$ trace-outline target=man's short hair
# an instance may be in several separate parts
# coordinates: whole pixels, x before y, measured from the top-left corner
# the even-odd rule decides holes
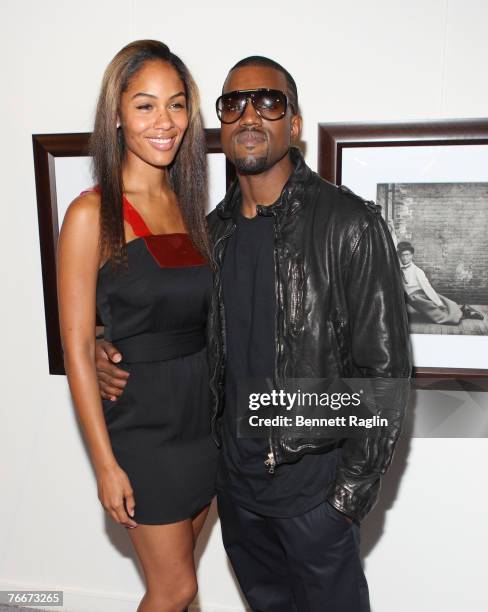
[[[414,248],[410,242],[404,241],[397,244],[397,253],[400,254],[401,252],[408,251],[414,254]]]
[[[262,56],[249,56],[239,61],[230,69],[229,73],[236,69],[246,66],[264,66],[269,67],[281,72],[285,76],[287,84],[289,101],[293,108],[294,113],[298,114],[299,110],[298,103],[298,95],[296,83],[291,74],[281,65],[277,62],[269,58]]]

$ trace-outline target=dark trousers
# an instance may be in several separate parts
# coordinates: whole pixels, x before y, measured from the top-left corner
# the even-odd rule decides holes
[[[218,506],[224,545],[242,590],[253,612],[370,612],[368,588],[359,555],[359,526],[349,522],[326,501],[303,515],[291,518],[270,518],[255,513],[236,505],[228,495],[218,492]]]

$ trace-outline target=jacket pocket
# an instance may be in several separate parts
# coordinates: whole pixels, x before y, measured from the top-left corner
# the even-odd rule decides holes
[[[303,264],[296,258],[290,262],[288,277],[288,304],[287,313],[288,325],[291,335],[296,336],[302,331],[303,327],[304,282],[304,273]]]
[[[336,312],[331,322],[332,334],[335,345],[335,351],[338,363],[343,376],[352,376],[352,363],[351,350],[352,350],[349,331],[347,321],[341,317],[339,313]]]

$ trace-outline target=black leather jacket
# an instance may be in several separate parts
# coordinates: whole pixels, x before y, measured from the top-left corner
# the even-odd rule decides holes
[[[287,431],[274,428],[269,440],[268,466],[271,472],[285,462],[294,462],[305,453],[326,452],[340,445],[343,449],[336,481],[327,493],[327,499],[340,511],[361,522],[377,500],[381,476],[388,468],[401,427],[408,398],[408,381],[411,370],[408,347],[408,327],[398,259],[389,231],[376,206],[361,199],[344,186],[337,187],[321,178],[307,167],[299,150],[293,148],[290,152],[295,168],[276,203],[271,206],[257,206],[258,215],[273,215],[275,224],[275,276],[277,301],[275,385],[287,378],[336,378],[375,377],[383,398],[382,415],[387,415],[390,424],[372,437],[341,440],[319,438],[299,439],[285,435]],[[228,236],[235,230],[235,216],[242,200],[237,180],[224,199],[208,217],[216,269],[208,329],[208,350],[211,390],[213,399],[212,432],[217,445],[221,445],[219,420],[224,406],[225,322],[220,273]]]

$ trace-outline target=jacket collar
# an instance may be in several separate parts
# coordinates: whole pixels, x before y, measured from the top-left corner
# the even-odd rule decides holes
[[[305,186],[312,174],[312,170],[307,166],[300,150],[295,147],[291,147],[289,152],[291,160],[295,167],[284,187],[280,196],[274,204],[267,206],[257,206],[258,214],[269,215],[290,213],[293,214],[303,203],[304,198]],[[242,196],[238,178],[231,185],[224,198],[217,207],[217,213],[222,219],[235,218],[239,210],[241,203]]]

